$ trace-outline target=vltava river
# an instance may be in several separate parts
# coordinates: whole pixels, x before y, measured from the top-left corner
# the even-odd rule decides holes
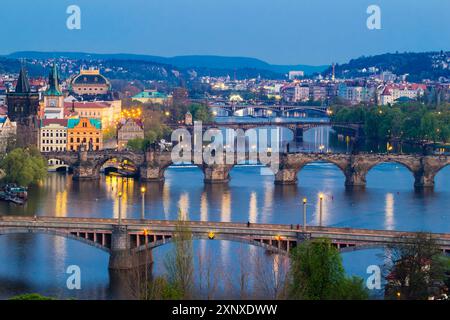
[[[371,170],[367,178],[367,188],[363,191],[345,191],[343,173],[332,164],[314,163],[303,168],[298,175],[298,184],[294,186],[274,186],[272,176],[260,175],[260,168],[252,166],[238,166],[231,171],[231,181],[226,185],[204,185],[202,172],[196,167],[168,168],[164,184],[146,184],[145,207],[146,219],[176,219],[180,209],[190,220],[227,221],[297,224],[301,222],[301,198],[308,198],[308,224],[318,224],[318,195],[324,193],[323,224],[328,226],[444,232],[450,232],[450,168],[444,168],[436,177],[436,186],[434,192],[428,193],[415,192],[413,188],[414,177],[407,169],[397,164],[381,164]],[[30,235],[4,235],[0,237],[0,298],[7,298],[15,294],[33,292],[60,297],[73,297],[79,299],[108,299],[120,297],[120,292],[110,280],[108,269],[108,255],[104,252],[76,241],[53,236],[28,234]],[[119,190],[123,191],[121,203],[124,216],[128,218],[139,218],[141,210],[140,182],[136,180],[102,176],[101,180],[93,182],[77,182],[72,180],[70,175],[53,173],[41,185],[30,190],[28,204],[21,206],[0,202],[0,214],[15,215],[42,215],[66,217],[117,217],[119,203],[116,195]],[[232,273],[238,269],[238,257],[247,257],[264,251],[259,248],[223,241],[195,241],[194,248],[195,254],[212,256],[213,262]],[[343,254],[346,272],[367,278],[366,267],[372,264],[382,264],[381,250],[368,250]],[[79,265],[82,273],[81,290],[69,290],[66,286],[66,270],[69,265]],[[170,250],[170,245],[154,249],[155,264],[153,270],[155,274],[163,272],[165,257]],[[218,291],[225,290],[226,284],[222,283]],[[318,135],[311,132],[310,138]],[[269,264],[274,259],[268,258]],[[247,267],[253,268],[250,262]]]

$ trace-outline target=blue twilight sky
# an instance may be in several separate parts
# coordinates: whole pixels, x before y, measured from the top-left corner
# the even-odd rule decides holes
[[[195,54],[206,54],[255,57],[277,64],[328,64],[332,62],[343,62],[359,56],[388,52],[450,50],[450,0],[0,0],[0,54],[26,50],[49,51],[78,51],[102,53],[135,53],[168,56]],[[372,4],[380,5],[382,30],[370,30],[366,27],[367,7]],[[81,7],[81,30],[70,30],[66,29],[67,7],[73,4]]]

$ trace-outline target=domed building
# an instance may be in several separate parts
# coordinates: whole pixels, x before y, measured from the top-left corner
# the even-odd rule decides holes
[[[72,92],[78,95],[83,96],[88,95],[86,96],[104,95],[109,93],[111,89],[111,83],[107,78],[100,74],[100,70],[91,68],[86,70],[85,69],[81,69],[79,74],[72,79],[70,83],[70,87]]]

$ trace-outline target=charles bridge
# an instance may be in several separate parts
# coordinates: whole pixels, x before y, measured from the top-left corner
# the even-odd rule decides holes
[[[345,186],[350,187],[364,187],[366,183],[366,176],[373,167],[379,164],[388,162],[401,164],[411,171],[414,178],[414,187],[419,188],[434,188],[434,178],[441,169],[450,164],[450,155],[395,154],[358,153],[354,154],[344,153],[307,153],[303,152],[289,153],[283,152],[273,159],[278,170],[275,174],[275,184],[296,184],[298,173],[305,165],[315,162],[327,162],[336,165],[343,173],[345,177]],[[164,174],[166,169],[173,164],[171,151],[149,150],[145,152],[118,151],[111,149],[96,151],[88,151],[82,148],[77,152],[45,152],[41,154],[46,158],[62,160],[66,164],[73,169],[73,179],[98,179],[100,175],[100,168],[109,160],[114,159],[121,162],[125,160],[134,164],[139,172],[140,179],[149,182],[153,181],[160,182],[164,180]],[[207,164],[203,161],[196,165],[203,171],[205,183],[227,183],[230,178],[230,172],[237,163],[235,154],[235,161],[230,164],[226,161]],[[192,160],[198,155],[202,160],[203,154],[192,152]],[[248,151],[245,155],[245,159],[254,159]],[[274,168],[274,162],[269,166]]]
[[[109,268],[115,270],[123,270],[130,269],[136,266],[150,263],[152,258],[151,250],[155,248],[172,242],[179,232],[190,232],[193,239],[202,239],[235,241],[261,247],[271,252],[282,254],[288,254],[290,250],[306,239],[323,238],[330,239],[333,245],[342,251],[350,251],[371,248],[384,247],[391,244],[405,242],[415,237],[415,233],[411,232],[330,227],[271,224],[249,224],[230,222],[189,221],[148,220],[144,219],[113,219],[54,217],[0,216],[0,235],[24,233],[43,233],[73,239],[98,248],[110,254]],[[450,234],[431,234],[440,248],[444,253],[450,253]]]

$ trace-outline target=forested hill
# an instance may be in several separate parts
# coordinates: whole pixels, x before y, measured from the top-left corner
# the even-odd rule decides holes
[[[436,80],[440,77],[450,78],[450,52],[442,52],[404,53],[389,53],[371,56],[363,56],[359,58],[351,60],[347,63],[335,66],[336,77],[343,78],[348,78],[362,76],[366,76],[371,73],[370,69],[376,68],[378,73],[382,71],[389,71],[397,75],[409,74],[407,80],[414,82],[420,81],[424,79]],[[331,67],[322,73],[326,75],[331,74]]]

